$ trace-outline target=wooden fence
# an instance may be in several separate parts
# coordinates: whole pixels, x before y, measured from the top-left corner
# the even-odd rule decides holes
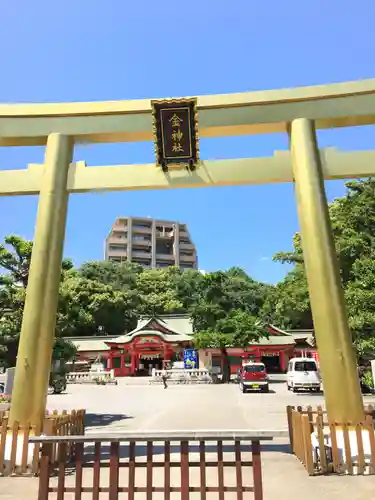
[[[305,467],[309,475],[333,473],[344,474],[375,474],[375,456],[374,407],[370,405],[365,408],[366,416],[364,422],[357,424],[333,422],[328,422],[327,413],[318,405],[317,409],[288,406],[287,411],[290,444],[292,451]]]
[[[13,426],[8,426],[8,411],[0,415],[0,475],[14,475],[37,474],[39,471],[39,466],[40,446],[31,444],[30,439],[33,436],[43,434],[53,436],[84,435],[85,431],[85,410],[74,410],[71,412],[64,411],[60,413],[56,411],[46,413],[45,419],[42,425],[21,425],[15,421]],[[74,446],[70,445],[67,450],[67,456],[71,458],[75,454]],[[52,452],[51,459],[53,463],[57,460],[56,447],[53,447]]]
[[[254,500],[263,500],[261,457],[261,441],[269,441],[273,439],[274,432],[255,432],[205,431],[197,432],[181,431],[157,432],[125,432],[120,435],[100,435],[61,437],[32,437],[32,442],[41,443],[42,447],[38,500],[49,500],[52,494],[57,494],[58,500],[67,500],[73,494],[76,499],[81,498],[83,493],[89,493],[92,500],[99,500],[101,493],[106,493],[108,500],[128,499],[133,500],[137,497],[136,493],[144,493],[147,500],[152,500],[155,493],[163,494],[164,500],[170,500],[173,493],[179,493],[180,500],[190,500],[190,493],[200,493],[200,498],[205,500],[208,493],[216,493],[215,498],[222,500],[228,498],[227,493],[236,493],[237,500],[243,500],[245,492],[252,492]],[[73,442],[76,450],[74,471],[68,475],[67,456],[67,449]],[[53,464],[53,448],[58,444],[58,462]]]

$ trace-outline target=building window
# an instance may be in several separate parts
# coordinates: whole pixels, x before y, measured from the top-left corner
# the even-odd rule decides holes
[[[221,367],[221,357],[215,356],[213,356],[212,359],[212,367]]]
[[[173,246],[171,243],[162,241],[156,241],[156,253],[158,254],[169,255],[173,255]]]
[[[127,235],[127,233],[125,232],[118,232],[114,231],[111,236],[120,240],[125,239],[126,239]]]
[[[133,241],[143,241],[150,242],[150,238],[144,236],[138,235],[134,235],[132,238]]]

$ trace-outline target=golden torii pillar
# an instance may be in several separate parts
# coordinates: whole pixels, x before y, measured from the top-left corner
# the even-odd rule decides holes
[[[325,191],[323,169],[313,120],[302,118],[291,121],[290,137],[295,190],[302,242],[303,254],[315,331],[319,354],[327,412],[330,419],[340,423],[348,422],[358,423],[364,420],[363,398],[361,393],[352,336],[349,327],[340,272],[331,225]]]
[[[68,200],[67,181],[69,166],[72,159],[73,141],[67,136],[51,133],[47,140],[45,159],[45,171],[41,185],[33,248],[20,337],[10,415],[10,424],[16,421],[23,423],[30,422],[36,425],[41,425],[45,412],[52,353],[55,331],[57,307]]]
[[[347,319],[324,187],[324,179],[357,178],[374,175],[375,153],[371,151],[346,153],[318,150],[315,129],[371,124],[375,124],[375,79],[331,85],[226,95],[202,96],[197,98],[200,137],[210,137],[285,132],[290,131],[291,152],[275,152],[273,157],[208,161],[200,161],[195,171],[178,170],[165,172],[151,165],[129,165],[87,168],[81,163],[71,164],[73,143],[131,142],[153,140],[151,100],[92,103],[77,103],[0,105],[0,146],[47,145],[44,166],[31,165],[24,171],[0,171],[0,195],[40,194],[32,257],[21,333],[10,418],[11,422],[39,424],[44,415],[54,333],[68,197],[69,193],[99,190],[136,190],[255,184],[294,181],[301,229],[304,257],[329,419],[341,422],[358,422],[364,418],[363,406],[351,337]]]

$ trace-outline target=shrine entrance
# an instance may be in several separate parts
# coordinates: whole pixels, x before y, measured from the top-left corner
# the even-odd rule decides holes
[[[158,317],[145,317],[140,319],[137,326],[133,331],[107,342],[106,345],[110,348],[109,357],[109,368],[114,370],[115,376],[150,376],[153,368],[158,369],[163,369],[165,363],[173,361],[177,359],[181,359],[184,348],[191,345],[193,330],[192,324],[190,318],[185,315],[167,315]]]
[[[267,355],[261,356],[261,361],[263,362],[266,367],[267,373],[272,374],[278,374],[284,372],[282,371],[286,371],[281,368],[280,358],[279,354],[271,355]]]
[[[163,368],[163,364],[164,358],[162,357],[162,353],[158,354],[154,354],[148,353],[150,354],[141,354],[138,359],[138,367],[136,366],[135,376],[151,376],[153,370],[160,370]]]
[[[204,96],[192,99],[145,100],[112,102],[0,105],[0,146],[47,145],[44,165],[30,165],[24,170],[0,170],[0,195],[39,194],[39,201],[30,271],[20,339],[9,424],[40,424],[44,416],[55,325],[69,193],[108,190],[168,189],[287,182],[294,182],[305,265],[328,413],[332,421],[353,423],[363,421],[364,410],[334,244],[324,186],[324,179],[356,178],[373,176],[375,172],[375,151],[341,152],[332,149],[319,151],[315,129],[375,124],[375,80],[360,81],[311,87],[220,95]],[[276,151],[272,157],[209,161],[199,158],[199,138],[271,133],[283,132],[289,135],[290,151]],[[75,143],[135,142],[152,140],[155,144],[156,164],[86,167],[84,162],[72,163]]]

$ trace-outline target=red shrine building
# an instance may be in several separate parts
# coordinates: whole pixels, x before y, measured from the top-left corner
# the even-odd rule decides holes
[[[114,370],[115,376],[128,376],[147,375],[151,374],[153,368],[162,369],[165,362],[182,361],[184,348],[192,348],[193,326],[190,318],[185,315],[168,315],[157,317],[145,317],[140,319],[136,328],[132,331],[123,335],[115,337],[107,336],[69,338],[78,349],[78,361],[94,361],[100,359],[106,369]],[[265,337],[250,345],[242,348],[227,348],[225,354],[219,349],[199,349],[199,367],[209,369],[213,367],[222,368],[225,357],[229,358],[232,374],[240,367],[243,359],[250,358],[263,361],[270,373],[285,373],[289,358],[297,356],[304,356],[318,358],[316,349],[312,344],[313,334],[312,330],[284,331],[272,325],[267,325]]]
[[[223,370],[224,359],[229,358],[231,373],[235,373],[241,366],[244,359],[250,359],[263,362],[267,369],[268,373],[285,373],[290,359],[294,357],[312,357],[319,361],[317,350],[313,345],[313,330],[304,330],[284,331],[272,325],[266,325],[264,330],[268,333],[264,337],[246,347],[240,348],[227,348],[224,354],[221,349],[205,349],[199,350],[199,366],[208,368],[217,367]]]
[[[137,327],[132,331],[118,337],[107,337],[109,336],[78,338],[70,339],[77,348],[79,356],[78,361],[88,361],[100,359],[107,369],[113,369],[115,376],[126,376],[149,375],[153,368],[162,369],[165,361],[173,362],[182,360],[184,348],[192,347],[193,326],[190,317],[183,315],[170,315],[155,318],[151,317],[140,318]]]

